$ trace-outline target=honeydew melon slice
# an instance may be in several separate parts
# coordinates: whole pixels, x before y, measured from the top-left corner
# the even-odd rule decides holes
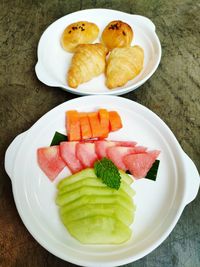
[[[134,212],[125,208],[119,204],[87,204],[80,206],[76,209],[71,210],[66,212],[61,206],[60,213],[60,214],[62,221],[66,224],[74,220],[80,220],[80,219],[92,216],[102,215],[114,217],[121,221],[128,226],[133,222],[134,216]]]
[[[123,171],[121,170],[119,170],[120,175],[122,180],[128,184],[129,185],[131,185],[133,182],[134,181],[132,177]]]
[[[82,180],[76,182],[72,184],[64,186],[59,190],[58,195],[65,194],[74,190],[82,187],[83,186],[91,186],[102,187],[106,187],[107,189],[107,185],[103,183],[102,183],[101,179],[93,177],[89,177],[91,178],[86,178]],[[120,186],[121,190],[125,192],[131,197],[132,197],[135,195],[135,191],[128,185],[123,181],[121,181],[121,185]]]
[[[124,208],[132,212],[134,212],[135,208],[135,206],[132,200],[132,199],[125,198],[124,196],[118,195],[107,195],[103,196],[99,195],[86,195],[82,196],[70,203],[62,206],[61,209],[61,213],[70,212],[71,210],[78,209],[80,206],[88,204],[112,204],[112,205],[116,204],[120,205]]]
[[[96,177],[95,173],[93,168],[87,168],[79,172],[67,177],[63,179],[57,184],[57,188],[58,190],[62,188],[64,186],[69,185],[73,183],[77,182],[86,178],[92,177]]]
[[[87,168],[79,172],[67,177],[63,179],[58,183],[57,188],[60,189],[65,186],[68,185],[69,185],[84,179],[87,178],[93,177],[97,177],[93,168]],[[133,180],[130,176],[123,171],[119,170],[120,175],[123,181],[127,183],[128,185],[132,184]]]
[[[127,199],[132,200],[132,198],[121,189],[118,190],[107,187],[104,187],[90,186],[85,185],[83,186],[65,194],[58,194],[56,198],[56,204],[60,206],[62,206],[73,201],[78,198],[84,195],[98,195],[102,196],[109,195],[113,196],[114,195],[120,195]]]
[[[70,223],[64,223],[70,234],[79,241],[84,244],[119,244],[124,242],[130,239],[131,237],[132,232],[130,228],[119,220],[114,217],[99,215],[95,216],[93,216],[69,222]]]

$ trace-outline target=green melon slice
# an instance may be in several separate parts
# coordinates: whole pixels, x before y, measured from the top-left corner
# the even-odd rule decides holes
[[[59,204],[57,205],[62,206],[71,202],[84,195],[99,195],[103,197],[103,196],[108,195],[120,195],[132,201],[132,198],[121,189],[118,190],[107,187],[104,187],[90,186],[85,185],[81,187],[67,193],[61,194],[60,195],[58,194],[56,198],[56,204]]]
[[[88,217],[78,220],[67,223],[64,222],[64,223],[68,230],[70,234],[82,243],[85,244],[119,244],[124,242],[130,239],[132,232],[130,228],[120,221],[114,217],[111,217],[99,215],[98,216],[94,216]]]
[[[118,204],[88,204],[80,206],[76,209],[70,210],[71,211],[66,211],[61,206],[60,213],[63,222],[67,223],[73,221],[73,220],[77,220],[91,216],[102,215],[114,217],[121,221],[128,226],[133,222],[134,216],[134,212],[125,208]]]
[[[123,171],[121,170],[119,170],[120,175],[123,181],[127,183],[129,185],[131,185],[133,182],[134,181],[132,177]]]
[[[96,177],[94,170],[95,169],[89,168],[87,168],[79,172],[67,177],[63,179],[57,184],[57,188],[60,189],[64,186],[72,184],[78,181],[82,180],[86,178],[92,177]]]
[[[86,178],[71,184],[64,186],[61,187],[58,193],[59,195],[70,192],[74,190],[82,187],[83,186],[91,186],[102,187],[106,187],[107,189],[107,185],[103,183],[102,183],[101,179],[93,177],[86,177]],[[135,195],[135,191],[128,185],[123,181],[121,181],[121,185],[120,186],[121,190],[125,192],[131,197],[132,197]]]
[[[116,204],[120,205],[124,208],[132,212],[135,210],[135,206],[132,200],[122,197],[124,196],[118,195],[106,195],[102,197],[101,195],[85,195],[81,197],[80,197],[72,202],[71,202],[68,204],[64,205],[61,207],[62,213],[69,212],[74,209],[78,209],[80,206],[88,204],[112,204],[112,205]]]
[[[87,178],[93,177],[97,177],[95,173],[94,169],[90,168],[87,168],[79,172],[67,177],[63,179],[58,183],[57,188],[60,189],[65,186],[69,185],[84,179]],[[128,184],[128,185],[132,184],[133,180],[130,176],[123,171],[119,170],[120,175],[122,180]]]

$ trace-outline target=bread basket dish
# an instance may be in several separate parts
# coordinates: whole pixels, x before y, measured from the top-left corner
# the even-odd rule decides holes
[[[118,11],[105,9],[88,9],[69,14],[59,19],[53,23],[45,30],[40,39],[37,52],[38,57],[38,61],[35,67],[36,75],[40,81],[49,86],[62,88],[64,90],[79,95],[91,95],[95,94],[120,95],[127,93],[139,87],[143,84],[151,77],[158,67],[161,57],[161,47],[160,42],[155,30],[155,26],[151,20],[143,16],[130,14]],[[140,47],[143,59],[139,64],[140,68],[135,68],[135,63],[131,65],[132,58],[128,64],[129,58],[128,52],[118,53],[114,52],[115,49],[128,48],[128,46],[135,47]],[[107,53],[106,64],[101,63],[97,67],[98,56],[95,57],[91,51],[93,43],[100,43],[105,45],[108,49]],[[77,44],[88,47],[85,53],[86,62],[84,57],[76,59],[74,73],[70,72],[72,78],[68,79],[68,72],[74,60],[74,56],[73,52],[77,53],[75,47]],[[111,77],[116,76],[114,78],[115,82],[111,82],[107,81],[107,77],[111,74],[106,65],[112,64],[109,60],[109,55],[113,52],[118,60],[117,65],[122,64],[120,70],[115,69]],[[123,83],[118,82],[123,80],[124,76],[120,76],[122,72],[126,70],[125,63],[132,73],[128,74]],[[79,83],[74,83],[72,79],[79,79]],[[94,26],[93,33],[90,29]],[[113,46],[110,44],[113,38]],[[130,57],[133,52],[130,50]],[[112,65],[116,65],[115,60]],[[82,73],[82,77],[77,77]],[[86,34],[87,30],[90,33]],[[87,72],[85,66],[87,67]]]

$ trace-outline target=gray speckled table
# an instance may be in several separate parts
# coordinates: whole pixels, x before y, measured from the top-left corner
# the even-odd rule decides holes
[[[51,23],[63,15],[82,9],[99,7],[116,9],[149,17],[156,25],[157,32],[161,41],[163,52],[161,63],[154,76],[139,89],[123,96],[145,105],[159,115],[170,127],[185,151],[194,161],[200,169],[200,119],[200,46],[200,2],[189,0],[162,1],[158,0],[123,1],[115,0],[110,1],[102,0],[75,0],[71,1],[63,0],[26,1],[2,0],[0,4],[0,34],[1,44],[0,57],[1,61],[0,68],[0,155],[1,159],[0,178],[0,266],[4,267],[13,266],[74,266],[57,258],[49,253],[36,242],[25,228],[16,210],[12,194],[11,183],[4,169],[3,163],[5,150],[14,137],[27,129],[45,113],[57,105],[76,96],[65,92],[57,88],[49,88],[38,81],[35,75],[34,66],[37,60],[36,54],[38,41],[45,28]],[[200,267],[200,199],[199,194],[196,199],[186,207],[177,225],[166,241],[150,254],[144,258],[126,266],[143,267]]]

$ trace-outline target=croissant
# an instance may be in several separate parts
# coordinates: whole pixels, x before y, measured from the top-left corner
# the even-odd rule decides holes
[[[143,49],[141,47],[137,46],[132,46],[134,47],[122,48],[114,48],[110,54],[107,64],[106,73],[106,84],[109,89],[111,89],[125,85],[129,80],[131,80],[138,75],[141,71],[143,67],[144,55]]]
[[[67,81],[68,79],[68,85],[73,88],[77,88],[80,84],[86,82],[90,80],[94,77],[99,75],[105,71],[106,61],[106,55],[108,51],[106,47],[102,44],[98,43],[94,44],[84,44],[78,45],[72,58],[71,65],[69,69],[68,74]]]
[[[130,25],[122,21],[118,20],[117,20],[109,23],[104,30],[102,34],[101,39],[102,43],[110,50],[111,50],[117,47],[129,47],[132,41],[133,37],[133,31]]]
[[[67,26],[64,31],[61,37],[61,44],[63,48],[64,49],[69,52],[74,52],[75,49],[77,45],[82,44],[86,44],[91,43],[98,37],[99,29],[97,25],[93,23],[85,21],[78,21],[80,22],[73,23]]]

